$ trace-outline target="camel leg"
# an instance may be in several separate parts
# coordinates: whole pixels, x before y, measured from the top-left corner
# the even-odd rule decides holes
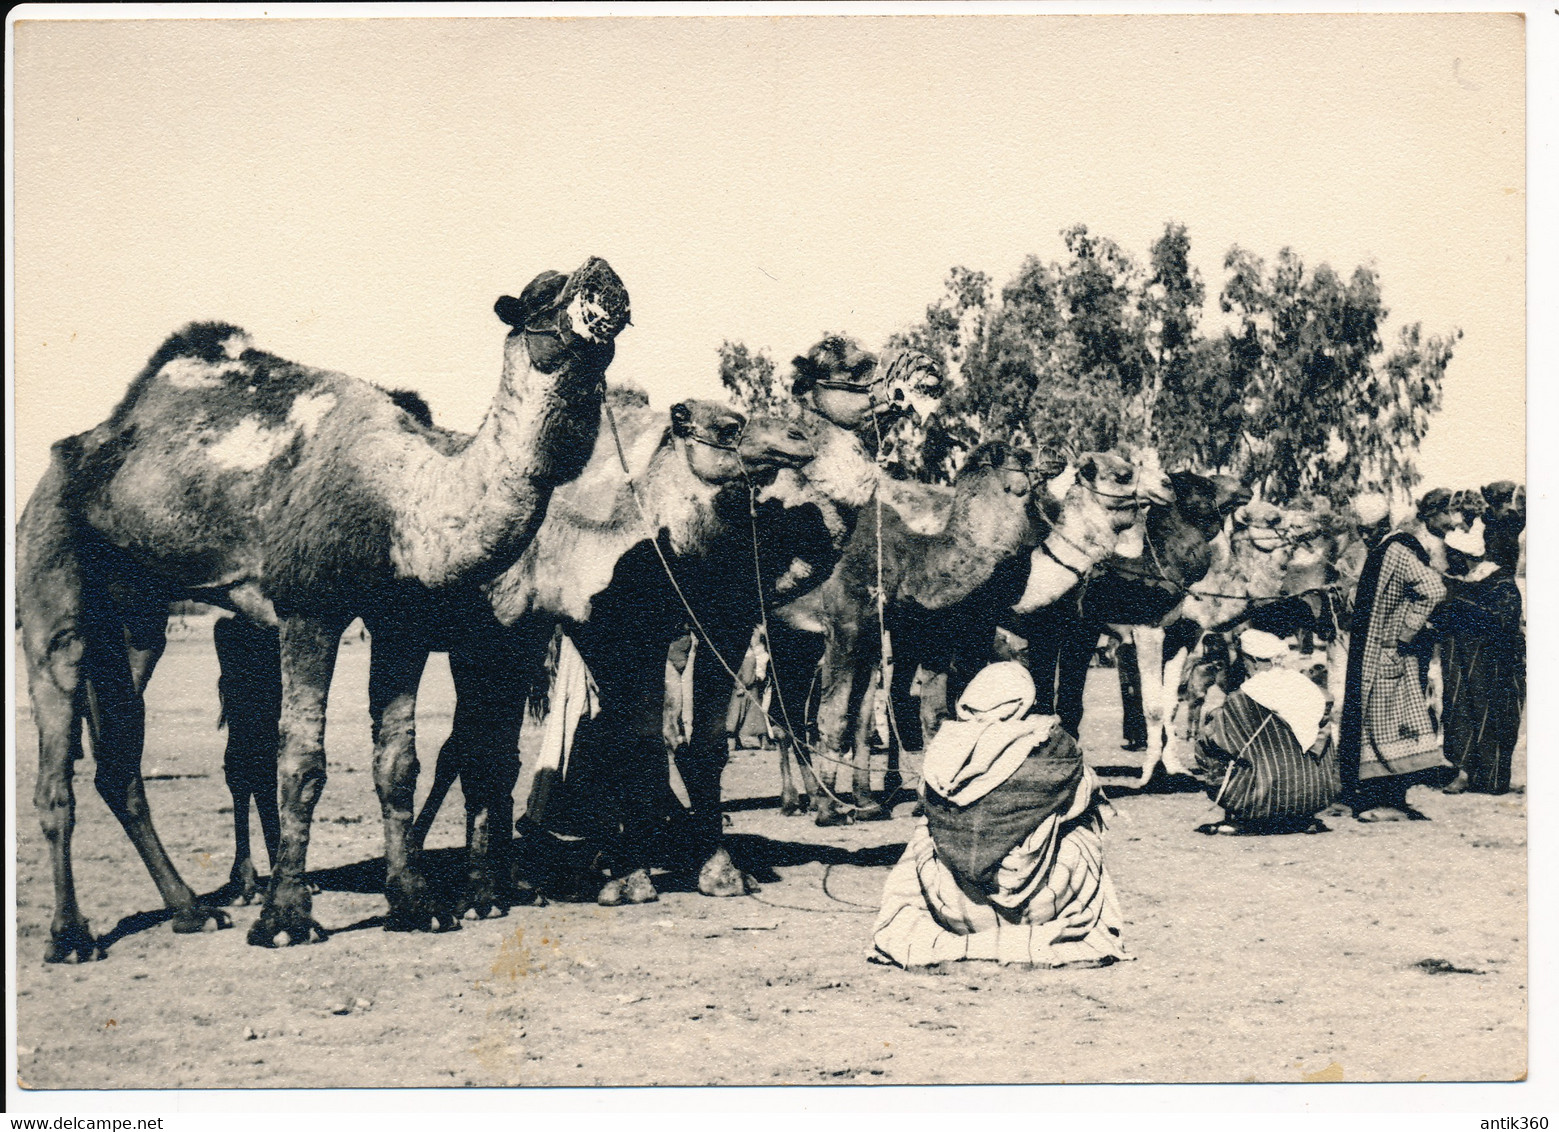
[[[456,911],[473,918],[506,915],[513,807],[513,791],[519,775],[518,743],[526,701],[522,669],[506,655],[458,650],[449,655],[457,695],[456,720],[449,747],[459,734],[460,776],[466,809],[467,873],[466,890]]]
[[[1084,696],[1088,674],[1100,634],[1100,628],[1094,624],[1082,624],[1072,620],[1063,623],[1058,630],[1058,681],[1055,706],[1062,725],[1075,738],[1080,738],[1080,726],[1084,711]]]
[[[928,747],[944,719],[951,718],[951,706],[947,693],[948,677],[945,672],[928,672],[921,686],[919,713],[923,744]]]
[[[421,852],[425,845],[426,838],[451,788],[460,777],[463,758],[461,751],[461,736],[457,730],[452,730],[451,735],[441,747],[436,761],[434,778],[429,793],[408,834],[408,845],[413,851]],[[458,697],[455,711],[457,718],[460,713]]]
[[[1191,772],[1183,748],[1184,739],[1177,732],[1174,721],[1178,713],[1180,680],[1189,651],[1183,646],[1174,648],[1173,652],[1165,658],[1160,690],[1161,702],[1163,706],[1165,741],[1163,756],[1165,769],[1174,774],[1187,774]]]
[[[161,628],[166,619],[166,604],[155,603],[151,610],[139,610],[135,627],[107,616],[88,633],[85,670],[91,685],[94,755],[96,763],[95,786],[141,856],[167,908],[173,912],[172,929],[178,933],[199,932],[209,922],[220,928],[232,926],[226,912],[201,904],[178,873],[156,833],[149,810],[141,771],[145,734],[144,688],[165,646]]]
[[[55,908],[44,962],[94,961],[101,953],[78,906],[71,859],[71,843],[75,820],[75,800],[72,781],[75,761],[82,757],[81,706],[86,692],[80,676],[85,644],[69,610],[55,623],[38,604],[24,599],[35,595],[19,595],[33,715],[39,731],[39,765],[33,800],[49,850],[55,895]],[[37,594],[46,601],[77,596],[67,590]],[[30,580],[22,573],[19,588]]]
[[[275,946],[284,935],[289,946],[327,938],[325,930],[313,919],[311,895],[305,879],[306,861],[313,812],[326,781],[324,741],[325,713],[331,677],[346,619],[295,616],[283,619],[280,631],[282,706],[279,740],[278,773],[281,838],[267,901],[247,937],[251,946]]]
[[[852,792],[855,804],[854,817],[856,821],[870,821],[887,820],[891,815],[885,806],[876,798],[871,781],[871,757],[877,698],[886,694],[882,669],[878,666],[864,671],[858,670],[854,683],[861,693],[858,699],[852,694],[855,723],[852,762]]]
[[[1163,664],[1163,630],[1157,627],[1133,626],[1130,631],[1131,642],[1135,647],[1147,742],[1138,787],[1146,787],[1163,758],[1163,731],[1165,719]]]
[[[756,884],[736,867],[723,843],[722,775],[728,757],[724,736],[723,690],[729,689],[731,680],[723,664],[700,643],[693,665],[691,716],[692,741],[684,757],[676,761],[691,802],[684,845],[689,860],[699,863],[697,889],[706,896],[726,897],[746,895],[757,890]],[[710,644],[728,664],[739,658],[750,630],[742,632],[739,626],[734,630],[714,625]]]
[[[276,781],[280,684],[279,639],[277,632],[241,617],[220,619],[214,627],[213,637],[220,670],[219,691],[228,733],[224,756],[224,773],[233,803],[235,854],[227,890],[243,905],[258,898],[262,889],[252,857],[250,841],[250,803],[257,809],[270,863],[273,868],[279,849],[280,836]]]
[[[818,800],[816,823],[821,826],[844,824],[852,819],[852,811],[842,807],[836,798],[844,779],[845,768],[853,768],[853,743],[846,745],[863,696],[865,681],[857,670],[856,650],[858,627],[852,624],[836,624],[826,640],[822,663],[822,694],[818,714],[819,753],[824,766],[817,768],[820,784],[832,781],[833,795],[825,789]]]
[[[806,722],[813,681],[823,653],[825,637],[796,629],[776,618],[769,625],[770,673],[774,695],[773,716],[785,733],[780,745],[781,785],[781,811],[786,814],[804,813],[822,798],[815,769],[803,755],[808,739]],[[790,760],[796,762],[801,784],[799,793],[790,778]]]
[[[1327,691],[1330,701],[1330,724],[1334,744],[1339,743],[1342,711],[1346,688],[1349,635],[1348,631],[1339,631],[1326,647],[1327,678]]]
[[[408,632],[396,625],[375,624],[369,627],[373,642],[370,666],[369,703],[375,746],[373,772],[385,830],[386,896],[390,912],[385,930],[396,931],[452,930],[460,926],[450,907],[431,892],[420,863],[420,854],[412,849],[410,841],[418,763],[415,742],[415,712],[417,692],[429,651]]]

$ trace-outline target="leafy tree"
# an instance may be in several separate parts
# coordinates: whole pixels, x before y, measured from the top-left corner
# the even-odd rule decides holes
[[[723,341],[718,349],[720,381],[744,412],[794,416],[798,410],[787,383],[779,378],[774,361],[766,349],[752,350],[743,343]]]
[[[1229,463],[1244,479],[1278,502],[1309,492],[1339,502],[1361,486],[1408,492],[1419,479],[1414,460],[1431,414],[1439,408],[1443,376],[1461,331],[1424,340],[1419,324],[1404,328],[1395,349],[1381,364],[1375,358],[1384,351],[1379,331],[1389,312],[1382,304],[1376,272],[1360,266],[1346,282],[1325,263],[1307,272],[1299,256],[1285,247],[1268,271],[1260,258],[1236,246],[1226,256],[1227,281],[1219,305],[1237,321],[1226,333],[1231,385],[1241,395],[1240,435]]]

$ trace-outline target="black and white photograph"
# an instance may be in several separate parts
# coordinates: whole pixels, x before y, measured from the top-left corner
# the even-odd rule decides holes
[[[8,1108],[74,1114],[225,1089],[227,1109],[261,1113],[275,1090],[442,1091],[508,1105],[584,1087],[762,1087],[737,1104],[919,1102],[892,1086],[1262,1086],[1220,1104],[1447,1111],[1438,1082],[1484,1087],[1511,1112],[1554,1083],[1528,1042],[1546,1015],[1528,980],[1544,866],[1528,852],[1528,335],[1553,337],[1528,284],[1530,51],[1559,33],[1559,12],[903,5],[399,6],[26,5],[8,14],[8,579],[11,596]],[[1027,1090],[1011,1104],[1041,1110],[1070,1094]]]

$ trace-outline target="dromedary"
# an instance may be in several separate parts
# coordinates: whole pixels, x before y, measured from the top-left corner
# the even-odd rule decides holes
[[[283,699],[279,746],[281,842],[270,894],[248,940],[261,946],[320,937],[304,875],[311,816],[325,780],[324,707],[342,629],[361,614],[374,634],[370,696],[376,735],[375,776],[386,827],[387,887],[393,927],[428,927],[437,917],[404,842],[415,766],[411,745],[415,682],[426,654],[415,619],[402,616],[435,593],[487,581],[519,556],[538,526],[554,487],[579,473],[595,430],[614,339],[628,321],[628,295],[606,262],[593,258],[570,277],[548,271],[495,309],[510,327],[499,390],[478,435],[458,453],[440,452],[420,425],[372,385],[262,353],[230,324],[196,323],[162,344],[104,425],[56,444],[49,471],[22,517],[18,532],[18,601],[41,751],[36,803],[51,853],[57,902],[46,959],[95,958],[99,950],[77,905],[68,852],[75,808],[70,780],[84,722],[92,731],[97,787],[141,854],[181,932],[227,919],[199,902],[172,865],[153,828],[140,775],[146,682],[163,648],[168,602],[185,597],[223,606],[280,628]]]
[[[649,531],[659,531],[667,563],[681,580],[691,561],[719,545],[719,536],[739,519],[744,533],[748,482],[806,462],[812,449],[795,425],[767,417],[749,421],[732,409],[711,402],[686,401],[658,414],[632,389],[608,390],[613,424],[603,424],[584,473],[555,492],[548,513],[527,553],[505,574],[450,612],[457,625],[437,641],[447,651],[457,696],[452,732],[439,753],[432,789],[410,833],[410,847],[419,851],[448,790],[459,778],[465,796],[470,873],[462,909],[480,916],[508,909],[507,849],[524,706],[542,676],[542,662],[555,627],[565,627],[589,663],[600,692],[604,715],[584,728],[582,749],[596,728],[607,746],[632,751],[636,738],[613,730],[643,707],[648,693],[636,663],[679,619],[681,608],[649,541]],[[559,792],[560,804],[586,819],[598,817],[591,775],[605,776],[608,792],[621,790],[622,775],[643,770],[632,761],[583,751],[570,765],[577,784]],[[229,718],[248,715],[228,693],[224,701]],[[236,660],[252,668],[263,662],[251,655]],[[553,711],[573,711],[578,705],[553,702]]]
[[[219,618],[213,626],[213,639],[219,670],[220,724],[226,725],[227,737],[224,752],[224,776],[231,796],[234,831],[234,859],[224,895],[245,904],[263,894],[253,860],[250,833],[251,806],[259,818],[270,864],[274,868],[280,846],[280,822],[276,790],[278,731],[281,709],[281,680],[278,629],[239,616]],[[386,391],[390,400],[430,432],[429,440],[452,452],[470,440],[444,430],[435,430],[430,406],[414,391],[399,389]]]
[[[878,462],[880,442],[899,421],[912,414],[925,415],[942,393],[942,379],[934,360],[915,350],[897,350],[879,358],[848,337],[829,335],[793,361],[792,391],[800,408],[800,422],[819,453],[803,477],[781,474],[765,498],[782,501],[795,516],[814,506],[842,560],[863,521],[874,532],[878,500],[913,531],[931,532],[944,526],[951,493],[944,488],[895,480],[882,472]],[[821,589],[840,590],[840,564],[830,574],[798,579],[768,621],[776,720],[781,723],[780,744],[782,812],[793,813],[805,810],[790,767],[794,757],[810,800],[822,798],[813,767],[800,751],[808,745],[808,708],[824,652],[833,646],[811,610],[816,600],[807,596]],[[839,666],[824,665],[824,679]]]
[[[644,409],[618,415],[626,469],[605,430],[585,474],[558,495],[532,547],[490,588],[489,596],[498,620],[535,643],[561,623],[599,688],[599,715],[581,720],[569,759],[569,776],[545,820],[549,831],[607,846],[615,875],[598,896],[603,904],[640,903],[657,897],[649,875],[668,780],[663,724],[667,649],[696,616],[700,662],[695,666],[694,743],[677,764],[692,806],[674,857],[707,895],[730,895],[748,887],[719,843],[719,781],[725,749],[712,753],[701,739],[723,720],[724,697],[711,692],[730,680],[710,653],[737,665],[760,600],[754,570],[772,582],[798,557],[825,571],[833,559],[827,536],[766,550],[757,564],[749,520],[749,487],[812,459],[813,446],[795,423],[767,417],[747,421],[737,411],[709,403],[683,403],[667,417]],[[495,734],[513,750],[517,716]]]
[[[1106,625],[1115,626],[1133,645],[1146,734],[1146,750],[1140,780],[1146,786],[1162,758],[1164,725],[1172,717],[1184,657],[1196,645],[1197,633],[1185,642],[1173,634],[1166,643],[1166,628],[1177,622],[1189,589],[1206,576],[1214,561],[1213,543],[1222,533],[1226,517],[1251,498],[1248,490],[1228,476],[1205,477],[1185,470],[1169,474],[1171,500],[1148,506],[1143,529],[1143,552],[1139,557],[1106,561],[1097,574],[1082,585],[1076,602],[1058,602],[1028,626],[1023,635],[1031,641],[1031,658],[1046,685],[1058,674],[1050,665],[1059,663],[1057,705],[1064,726],[1075,733],[1081,720],[1083,687],[1097,640]],[[1052,643],[1053,653],[1033,646],[1035,641]],[[1123,700],[1128,673],[1123,669]]]

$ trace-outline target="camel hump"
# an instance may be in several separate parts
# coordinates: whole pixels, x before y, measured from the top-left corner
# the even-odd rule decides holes
[[[176,358],[188,357],[211,363],[237,359],[254,346],[247,333],[237,326],[224,322],[193,322],[168,337],[148,361],[147,370],[154,373]]]

